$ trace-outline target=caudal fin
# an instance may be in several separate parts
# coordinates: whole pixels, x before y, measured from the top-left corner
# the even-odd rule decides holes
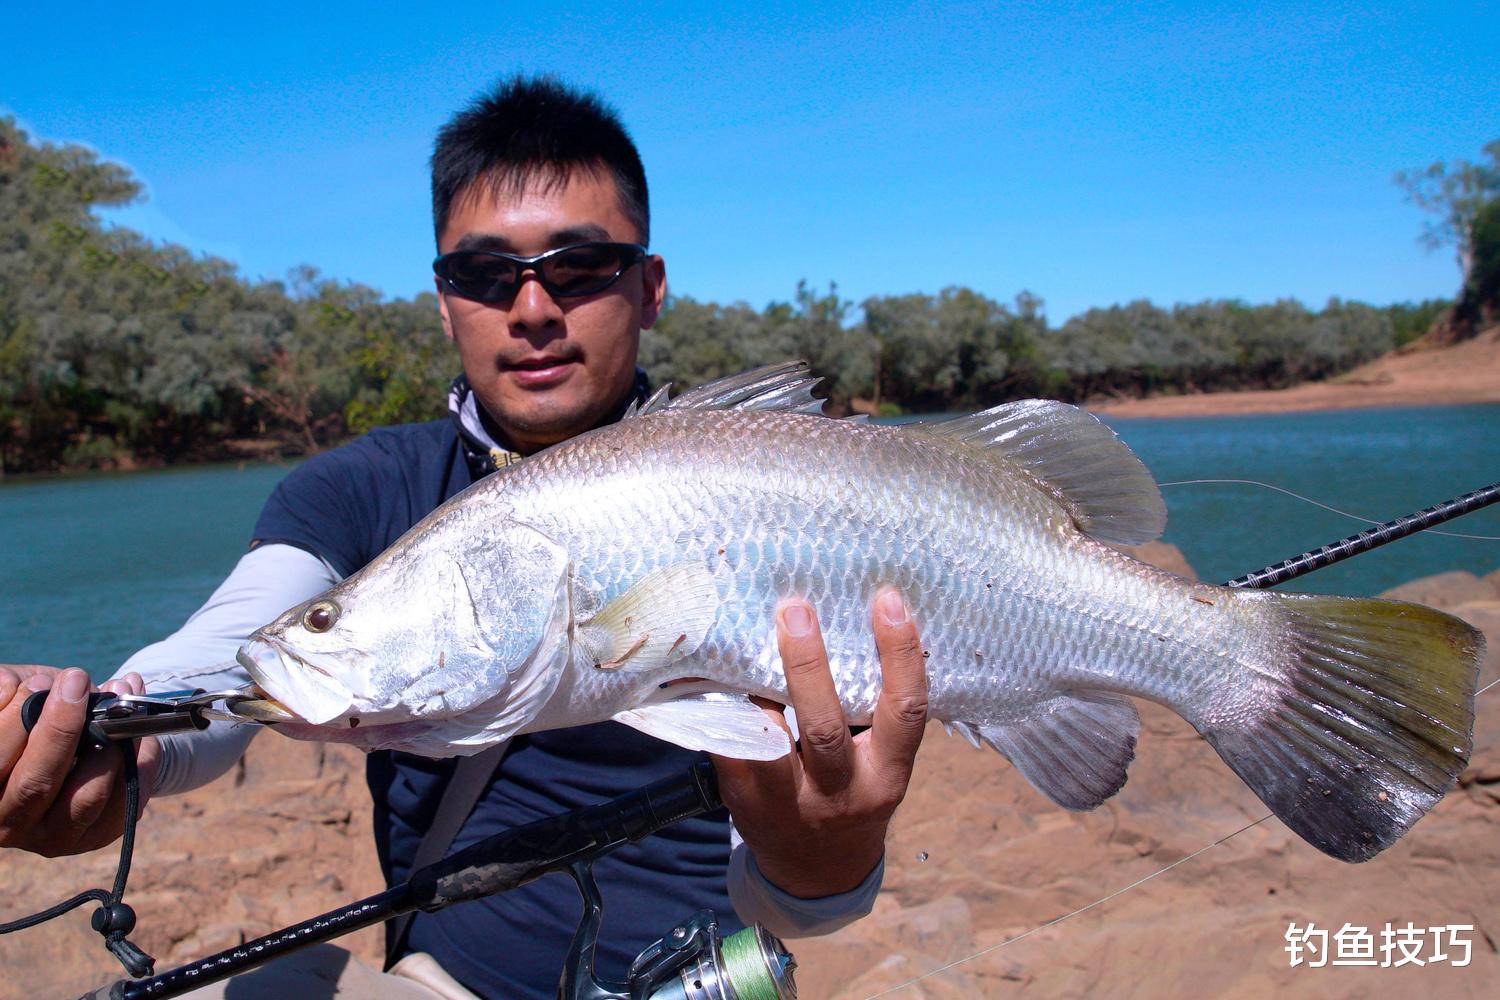
[[[1207,740],[1286,825],[1327,854],[1348,862],[1366,861],[1396,841],[1451,788],[1468,761],[1472,743],[1474,693],[1485,647],[1482,634],[1457,618],[1422,606],[1389,601],[1303,595],[1244,594],[1245,598],[1275,600],[1286,617],[1286,654],[1280,666],[1255,676],[1262,681],[1279,673],[1279,688],[1259,717],[1200,729]]]

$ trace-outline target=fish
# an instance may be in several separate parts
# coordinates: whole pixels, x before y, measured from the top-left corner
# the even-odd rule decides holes
[[[1483,635],[1459,619],[1419,605],[1383,600],[1230,589],[1177,577],[1119,551],[1161,535],[1167,514],[1160,492],[1142,462],[1096,417],[1059,401],[1021,400],[950,420],[890,426],[824,416],[807,365],[794,362],[728,377],[670,398],[665,389],[615,423],[566,441],[487,477],[437,508],[359,572],[252,633],[237,655],[269,702],[286,710],[278,729],[291,736],[434,756],[471,755],[521,734],[613,720],[686,748],[746,759],[771,760],[790,752],[789,739],[751,699],[788,700],[772,619],[779,599],[800,594],[816,607],[840,701],[851,724],[868,724],[881,688],[869,610],[877,589],[901,589],[927,655],[930,716],[976,745],[999,752],[1048,800],[1075,811],[1095,808],[1123,787],[1141,723],[1133,699],[1156,701],[1185,718],[1285,824],[1318,849],[1348,862],[1366,860],[1396,841],[1452,787],[1469,757]]]

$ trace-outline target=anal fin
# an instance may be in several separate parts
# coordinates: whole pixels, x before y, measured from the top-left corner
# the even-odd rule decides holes
[[[955,727],[972,741],[976,738],[1005,756],[1033,786],[1055,803],[1071,810],[1091,810],[1119,791],[1125,783],[1139,729],[1139,715],[1134,705],[1125,697],[1100,693],[1078,693],[1057,696],[1040,707],[1034,716],[1021,723],[1003,724],[955,723]]]

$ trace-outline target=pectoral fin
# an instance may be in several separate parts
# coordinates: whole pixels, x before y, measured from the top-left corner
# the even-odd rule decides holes
[[[791,746],[785,732],[743,694],[710,692],[685,696],[664,702],[645,705],[616,714],[614,720],[652,736],[692,750],[701,750],[727,757],[752,760],[775,760],[789,753]]]
[[[648,670],[682,658],[698,649],[716,620],[720,599],[711,573],[702,563],[677,563],[652,571],[577,626],[577,640],[599,669]]]

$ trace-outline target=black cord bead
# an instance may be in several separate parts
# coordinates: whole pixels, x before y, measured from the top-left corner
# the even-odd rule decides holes
[[[136,927],[136,914],[130,906],[121,902],[103,904],[92,916],[91,921],[93,929],[101,934],[117,933],[124,935],[129,933]]]

